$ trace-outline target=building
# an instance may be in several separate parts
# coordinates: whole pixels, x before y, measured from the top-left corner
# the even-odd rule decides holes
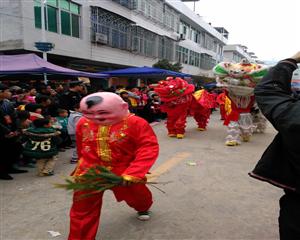
[[[239,44],[231,44],[233,45],[228,45],[224,46],[224,50],[223,55],[224,53],[224,61],[239,63],[242,59],[246,59],[250,61],[250,62],[254,62],[258,61],[256,60],[257,58],[253,52],[249,52],[247,51],[248,49],[247,47]]]
[[[131,66],[151,66],[160,59],[167,59],[172,62],[180,62],[183,66],[183,72],[198,76],[212,76],[211,70],[214,65],[223,59],[223,48],[228,40],[223,34],[205,22],[182,2],[178,0],[95,0],[91,1],[81,0],[47,0],[45,6],[46,39],[55,45],[54,49],[47,55],[50,62],[80,70],[93,71],[102,71]],[[38,52],[34,43],[41,41],[41,0],[8,0],[0,2],[0,53],[7,54],[30,52]]]

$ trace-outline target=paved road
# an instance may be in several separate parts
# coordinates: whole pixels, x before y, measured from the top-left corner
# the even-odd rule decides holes
[[[148,222],[139,222],[135,217],[135,212],[123,203],[116,203],[110,191],[105,194],[101,222],[101,228],[97,239],[106,240],[217,240],[269,240],[278,239],[277,221],[278,209],[278,200],[283,191],[264,183],[259,182],[248,177],[247,173],[252,169],[262,153],[274,136],[275,132],[270,126],[264,135],[255,135],[250,143],[246,143],[237,147],[224,147],[225,128],[219,119],[218,113],[214,113],[207,132],[198,132],[192,118],[188,120],[186,138],[182,140],[166,138],[166,131],[162,122],[154,127],[161,146],[160,156],[152,171],[163,174],[158,178],[158,181],[173,181],[165,186],[159,186],[167,193],[164,194],[153,188],[154,202],[152,219]],[[71,195],[62,190],[53,188],[52,183],[61,182],[66,175],[71,172],[74,166],[69,164],[70,151],[60,155],[60,161],[56,168],[56,176],[41,178],[36,177],[33,168],[29,173],[16,175],[14,181],[6,182],[0,181],[1,193],[0,240],[26,240],[67,239],[69,223],[68,214],[71,201]],[[46,231],[58,231],[62,236],[53,237]],[[189,165],[190,161],[197,163],[196,167]]]

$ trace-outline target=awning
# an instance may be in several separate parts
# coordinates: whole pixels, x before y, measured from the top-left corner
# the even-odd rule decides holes
[[[79,77],[102,78],[108,78],[109,76],[105,74],[84,72],[66,68],[50,63],[46,61],[34,54],[21,54],[17,55],[0,55],[0,76],[14,75],[25,74],[41,75],[45,73],[53,75],[58,75],[75,76]]]
[[[191,77],[191,75],[163,69],[150,67],[130,67],[132,68],[128,68],[110,71],[100,72],[104,74],[108,74],[112,77],[164,77],[168,76],[181,77]]]

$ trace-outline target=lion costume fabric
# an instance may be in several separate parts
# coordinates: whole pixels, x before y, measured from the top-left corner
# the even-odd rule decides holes
[[[210,114],[211,101],[211,97],[205,90],[201,90],[194,93],[195,87],[191,84],[181,78],[168,77],[166,80],[162,80],[154,87],[154,91],[160,96],[162,103],[161,110],[167,113],[167,120],[166,125],[168,132],[168,137],[176,137],[181,140],[184,136],[186,124],[186,119],[189,113],[194,117],[198,124],[198,130],[205,130],[207,125]]]
[[[268,70],[266,66],[250,62],[244,59],[241,63],[222,62],[216,65],[213,70],[217,77],[218,86],[225,88],[225,116],[224,123],[228,128],[228,132],[225,144],[228,146],[235,146],[240,144],[241,140],[245,142],[249,141],[253,132],[259,124],[254,125],[251,110],[255,102],[254,93],[254,88],[260,79],[266,74]]]

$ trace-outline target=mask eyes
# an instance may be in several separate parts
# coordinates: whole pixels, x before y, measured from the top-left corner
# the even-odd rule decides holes
[[[81,112],[85,115],[99,115],[110,114],[110,112],[100,110],[100,111],[93,112],[87,111],[86,111]]]

